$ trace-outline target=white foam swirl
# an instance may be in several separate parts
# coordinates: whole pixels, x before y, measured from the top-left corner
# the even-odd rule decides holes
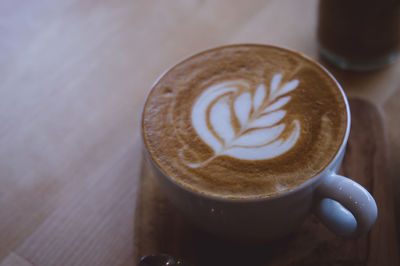
[[[241,80],[223,82],[209,87],[197,99],[192,109],[191,118],[192,124],[198,135],[214,151],[214,155],[205,161],[197,163],[187,163],[191,167],[198,167],[206,164],[218,156],[225,155],[244,160],[264,160],[276,157],[292,149],[300,136],[300,122],[296,120],[292,121],[290,125],[282,122],[286,115],[286,111],[282,108],[290,102],[291,96],[287,95],[298,86],[299,80],[294,80],[281,84],[282,74],[275,74],[271,81],[269,89],[262,83],[254,90],[247,81]],[[241,127],[235,127],[234,122]]]

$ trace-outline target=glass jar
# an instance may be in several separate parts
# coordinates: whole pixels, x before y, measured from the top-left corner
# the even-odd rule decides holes
[[[398,54],[400,49],[400,0],[320,0],[319,5],[318,27],[317,34],[319,46],[319,50],[322,57],[341,68],[349,70],[364,71],[376,69],[385,66],[394,61]]]

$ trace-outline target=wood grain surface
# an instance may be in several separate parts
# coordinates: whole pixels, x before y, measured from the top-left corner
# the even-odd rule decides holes
[[[319,61],[315,32],[318,0],[176,0],[172,1],[158,0],[57,0],[0,0],[0,265],[33,265],[38,266],[71,265],[137,265],[133,255],[134,245],[135,210],[142,157],[138,126],[141,106],[148,89],[156,78],[167,68],[181,59],[200,50],[231,43],[263,43],[283,46],[297,50]],[[386,169],[394,180],[393,185],[398,201],[396,209],[400,215],[400,124],[397,119],[400,109],[400,60],[380,71],[364,73],[344,72],[326,65],[342,85],[348,95],[368,99],[376,105],[384,117],[383,121],[388,133],[391,156],[388,160],[390,167]],[[373,128],[374,121],[364,129]]]
[[[195,265],[334,265],[399,265],[399,256],[397,244],[390,180],[387,174],[387,145],[381,117],[375,106],[364,100],[352,99],[350,103],[353,119],[351,132],[346,153],[341,171],[343,175],[351,177],[370,191],[376,200],[379,211],[378,219],[370,233],[357,239],[344,239],[336,236],[330,232],[313,216],[309,217],[299,230],[288,238],[277,242],[263,245],[249,245],[234,243],[215,238],[197,229],[168,202],[154,178],[147,162],[143,161],[135,219],[135,251],[134,255],[137,260],[144,255],[156,253],[166,253],[181,257]]]

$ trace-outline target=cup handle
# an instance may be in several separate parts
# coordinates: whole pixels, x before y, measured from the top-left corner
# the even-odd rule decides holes
[[[343,237],[355,237],[367,233],[375,222],[377,217],[378,212],[376,202],[369,192],[362,186],[348,178],[342,176],[335,173],[330,173],[316,189],[317,203],[314,209],[314,213],[324,224],[327,228],[336,234]]]

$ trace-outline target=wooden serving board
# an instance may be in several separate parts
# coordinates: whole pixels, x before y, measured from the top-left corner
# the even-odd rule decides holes
[[[387,172],[387,143],[381,116],[377,109],[370,103],[360,99],[350,99],[352,118],[352,128],[342,168],[342,174],[354,179],[370,191],[376,200],[379,212],[377,221],[370,233],[357,239],[344,239],[336,236],[325,228],[314,216],[310,216],[297,232],[287,238],[271,244],[255,245],[248,245],[228,242],[209,235],[193,227],[166,199],[154,178],[146,162],[142,162],[142,167],[135,219],[134,258],[138,261],[141,256],[154,253],[165,253],[181,257],[194,265],[344,265],[399,265],[399,252],[394,219],[391,185]]]

